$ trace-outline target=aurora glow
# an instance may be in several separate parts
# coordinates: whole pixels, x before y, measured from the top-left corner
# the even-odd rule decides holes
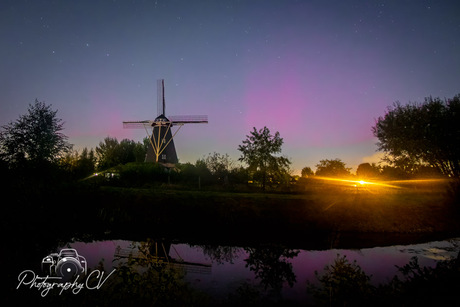
[[[208,114],[209,124],[186,127],[175,137],[180,162],[193,162],[211,152],[227,153],[236,160],[239,156],[237,147],[254,126],[259,129],[266,125],[272,132],[279,131],[284,140],[283,153],[293,161],[292,168],[298,171],[305,166],[313,168],[320,159],[342,159],[350,168],[373,160],[376,148],[371,128],[375,120],[395,101],[421,101],[428,96],[450,98],[460,92],[460,26],[459,1],[234,1],[44,1],[6,1],[0,3],[0,86],[1,98],[0,126],[18,118],[36,98],[59,110],[58,116],[66,122],[64,132],[76,148],[95,147],[107,136],[140,140],[146,135],[142,130],[123,129],[121,121],[152,119],[156,116],[156,79],[165,78],[167,115]]]

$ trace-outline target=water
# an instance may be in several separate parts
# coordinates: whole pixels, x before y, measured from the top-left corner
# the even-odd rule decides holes
[[[347,249],[312,250],[291,250],[280,247],[269,247],[251,248],[220,246],[194,246],[186,243],[150,242],[151,246],[156,245],[159,259],[172,265],[179,263],[186,273],[184,279],[188,283],[195,289],[202,291],[218,299],[226,299],[230,293],[234,293],[242,284],[261,289],[264,282],[270,285],[282,285],[281,296],[299,302],[306,302],[311,299],[306,291],[307,281],[316,282],[315,271],[321,273],[326,265],[332,264],[338,255],[345,256],[351,262],[355,260],[367,275],[371,275],[371,284],[377,285],[387,283],[399,272],[396,266],[403,266],[408,263],[412,257],[417,256],[420,266],[434,267],[438,261],[456,258],[460,250],[460,238],[454,238],[449,240],[431,242],[420,244],[386,246],[351,250]],[[85,257],[89,268],[95,268],[102,260],[106,269],[116,268],[119,264],[126,263],[126,258],[117,256],[130,253],[137,253],[141,242],[119,240],[111,241],[97,241],[89,243],[79,242],[70,242],[64,246],[76,249],[80,255]],[[294,275],[295,279],[291,287],[288,282]],[[164,254],[165,250],[169,258],[162,258]],[[267,274],[272,268],[275,274]],[[152,247],[151,254],[155,253]]]

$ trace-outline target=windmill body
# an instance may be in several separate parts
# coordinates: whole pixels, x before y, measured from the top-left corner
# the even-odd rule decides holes
[[[151,135],[149,136],[150,146],[148,146],[145,162],[154,162],[169,163],[176,164],[178,160],[173,138],[171,131],[172,124],[165,116],[161,115],[154,121],[158,124],[154,124]]]
[[[208,123],[207,116],[203,115],[175,116],[166,117],[165,112],[164,80],[158,80],[158,115],[155,120],[133,121],[127,121],[123,122],[124,128],[144,128],[148,136],[149,144],[145,161],[148,162],[157,162],[165,164],[176,164],[178,159],[173,139],[183,125],[193,123]],[[176,127],[174,132],[173,130],[172,127]]]

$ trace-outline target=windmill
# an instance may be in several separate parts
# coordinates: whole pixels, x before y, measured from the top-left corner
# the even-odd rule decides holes
[[[207,115],[170,116],[166,117],[165,110],[165,101],[164,80],[160,79],[157,83],[158,90],[157,95],[157,109],[158,115],[154,120],[134,121],[124,121],[123,124],[124,128],[144,128],[148,136],[150,145],[148,148],[145,162],[159,162],[165,164],[176,164],[178,161],[177,155],[173,139],[183,125],[194,123],[208,123]],[[171,128],[175,126],[179,128],[173,133]]]

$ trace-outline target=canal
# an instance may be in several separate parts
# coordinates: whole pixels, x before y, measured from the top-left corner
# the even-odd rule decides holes
[[[416,256],[420,267],[435,267],[439,261],[455,259],[460,252],[460,238],[452,238],[444,240],[405,245],[378,246],[365,248],[347,249],[336,248],[324,250],[290,249],[279,245],[241,246],[195,245],[184,242],[148,239],[142,242],[123,240],[115,240],[84,242],[69,242],[62,245],[57,249],[72,248],[86,258],[88,269],[97,268],[102,263],[107,272],[130,266],[131,270],[140,274],[148,270],[147,266],[170,267],[181,272],[180,278],[193,289],[204,293],[216,301],[224,301],[242,289],[250,289],[259,295],[273,295],[273,289],[277,290],[277,298],[303,304],[313,302],[312,296],[307,290],[308,283],[319,284],[315,271],[321,276],[326,265],[333,265],[336,258],[345,256],[349,263],[355,262],[370,278],[370,283],[375,286],[388,283],[397,275],[401,278],[401,272],[397,269],[407,264]]]

